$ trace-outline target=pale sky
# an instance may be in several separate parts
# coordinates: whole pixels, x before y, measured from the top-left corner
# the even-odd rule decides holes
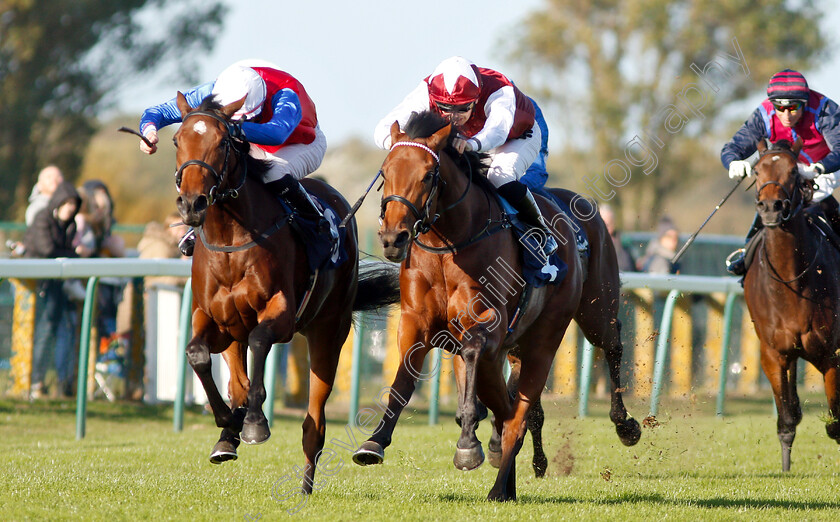
[[[300,80],[316,104],[321,127],[331,144],[336,145],[355,135],[371,144],[374,125],[444,59],[454,55],[461,55],[481,66],[497,69],[518,81],[511,68],[496,52],[500,43],[528,13],[543,5],[543,0],[427,0],[412,2],[393,0],[308,0],[293,2],[263,0],[229,1],[229,12],[220,38],[211,54],[194,57],[201,82],[211,81],[227,65],[244,58],[260,58],[271,61]],[[152,70],[119,95],[119,110],[138,117],[146,107],[170,99],[178,89],[190,89],[192,84],[173,84],[165,70],[157,74]],[[803,71],[811,87],[840,103],[840,52],[834,52],[824,66],[814,71]],[[833,10],[822,21],[828,27],[840,27],[840,13],[834,2],[828,1]],[[560,138],[557,120],[546,114],[551,134]],[[764,97],[757,93],[746,105],[757,103]],[[839,41],[829,32],[836,50]]]
[[[330,143],[337,144],[356,134],[373,145],[373,127],[444,58],[459,54],[482,66],[504,71],[509,68],[493,51],[499,39],[512,31],[512,27],[530,11],[542,4],[541,0],[426,0],[416,2],[372,0],[306,0],[294,2],[249,0],[229,3],[229,13],[221,36],[212,53],[195,59],[202,82],[210,81],[229,64],[244,58],[261,58],[272,62],[301,81],[315,103],[321,127]],[[139,116],[145,108],[173,97],[178,89],[187,89],[193,86],[167,84],[151,71],[120,96],[119,110]]]

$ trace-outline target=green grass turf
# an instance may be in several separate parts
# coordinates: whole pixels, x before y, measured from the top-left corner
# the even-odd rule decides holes
[[[320,489],[299,507],[300,496],[292,495],[282,502],[275,499],[293,491],[298,479],[281,482],[303,463],[301,444],[302,412],[287,409],[276,416],[271,439],[261,446],[240,446],[239,460],[214,467],[207,458],[219,432],[210,416],[190,408],[181,434],[172,432],[172,408],[91,402],[85,440],[75,441],[75,405],[72,401],[24,402],[0,401],[0,437],[5,447],[0,483],[0,520],[277,520],[295,516],[313,520],[463,520],[479,518],[573,520],[654,520],[665,517],[676,520],[840,520],[840,447],[826,436],[820,417],[825,409],[825,397],[805,397],[805,414],[794,445],[792,472],[783,475],[770,395],[762,400],[729,399],[726,419],[714,417],[714,400],[663,401],[657,427],[644,427],[641,442],[633,448],[622,447],[606,415],[607,403],[594,401],[589,418],[576,418],[577,404],[545,397],[547,416],[544,435],[550,465],[546,479],[535,479],[530,467],[531,445],[529,436],[518,459],[518,502],[500,504],[484,501],[497,473],[487,463],[473,472],[456,471],[451,462],[459,430],[448,414],[438,426],[428,426],[425,411],[409,408],[405,411],[383,465],[364,468],[353,465],[349,452],[332,439],[348,440],[343,414],[331,409],[327,447],[335,449],[331,475],[318,474]],[[628,406],[641,422],[646,410],[644,403],[630,400]],[[486,448],[490,427],[485,420],[478,433]],[[356,429],[356,444],[364,439]]]

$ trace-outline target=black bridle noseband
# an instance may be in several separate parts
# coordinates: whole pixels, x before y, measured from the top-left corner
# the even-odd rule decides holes
[[[213,111],[196,110],[186,114],[182,120],[182,124],[192,116],[205,116],[215,119],[223,124],[227,132],[221,143],[224,148],[224,159],[221,172],[206,162],[196,159],[187,160],[178,167],[175,173],[176,187],[180,193],[181,180],[184,169],[191,165],[196,165],[205,169],[213,175],[215,182],[208,193],[208,204],[212,205],[217,201],[222,201],[229,198],[237,198],[241,189],[244,185],[247,177],[247,161],[243,161],[243,156],[248,153],[244,146],[247,142],[234,138],[233,135],[242,135],[236,130],[237,123],[233,122]],[[232,150],[237,162],[243,164],[242,173],[238,184],[235,188],[219,189],[224,181],[224,176],[228,169],[228,165]]]

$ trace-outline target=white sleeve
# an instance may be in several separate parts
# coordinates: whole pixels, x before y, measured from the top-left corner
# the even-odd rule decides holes
[[[404,128],[412,112],[421,112],[429,109],[429,104],[428,85],[422,80],[419,85],[405,97],[399,105],[398,105],[383,118],[379,122],[376,126],[374,132],[374,141],[377,146],[386,150],[390,148],[391,140],[390,129],[394,121],[398,121],[401,128]]]
[[[515,92],[512,86],[506,86],[490,94],[484,107],[486,118],[484,127],[472,137],[480,142],[482,151],[493,149],[505,143],[513,126],[516,106]]]

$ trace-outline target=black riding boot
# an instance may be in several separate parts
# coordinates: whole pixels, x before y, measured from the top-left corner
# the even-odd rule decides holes
[[[840,205],[836,199],[831,194],[828,197],[819,202],[820,207],[822,210],[834,233],[840,236]]]
[[[329,223],[322,213],[315,204],[309,195],[297,179],[290,175],[285,175],[281,179],[267,183],[265,186],[272,192],[280,196],[304,218],[316,221],[317,233],[321,235],[325,234],[329,231],[330,227]]]
[[[178,247],[181,253],[185,256],[189,257],[193,255],[194,248],[196,240],[196,237],[194,228],[190,227],[186,233],[178,243]]]
[[[542,230],[546,238],[543,250],[546,259],[557,250],[558,246],[550,230],[550,226],[543,217],[533,195],[526,185],[518,181],[512,181],[498,187],[497,191],[515,207],[524,222],[532,227]]]
[[[746,248],[739,248],[730,254],[726,259],[726,270],[731,274],[737,276],[742,276],[746,274],[747,267],[745,261]],[[757,213],[745,239],[745,245],[749,243],[750,241],[758,232],[763,227],[760,216]]]

